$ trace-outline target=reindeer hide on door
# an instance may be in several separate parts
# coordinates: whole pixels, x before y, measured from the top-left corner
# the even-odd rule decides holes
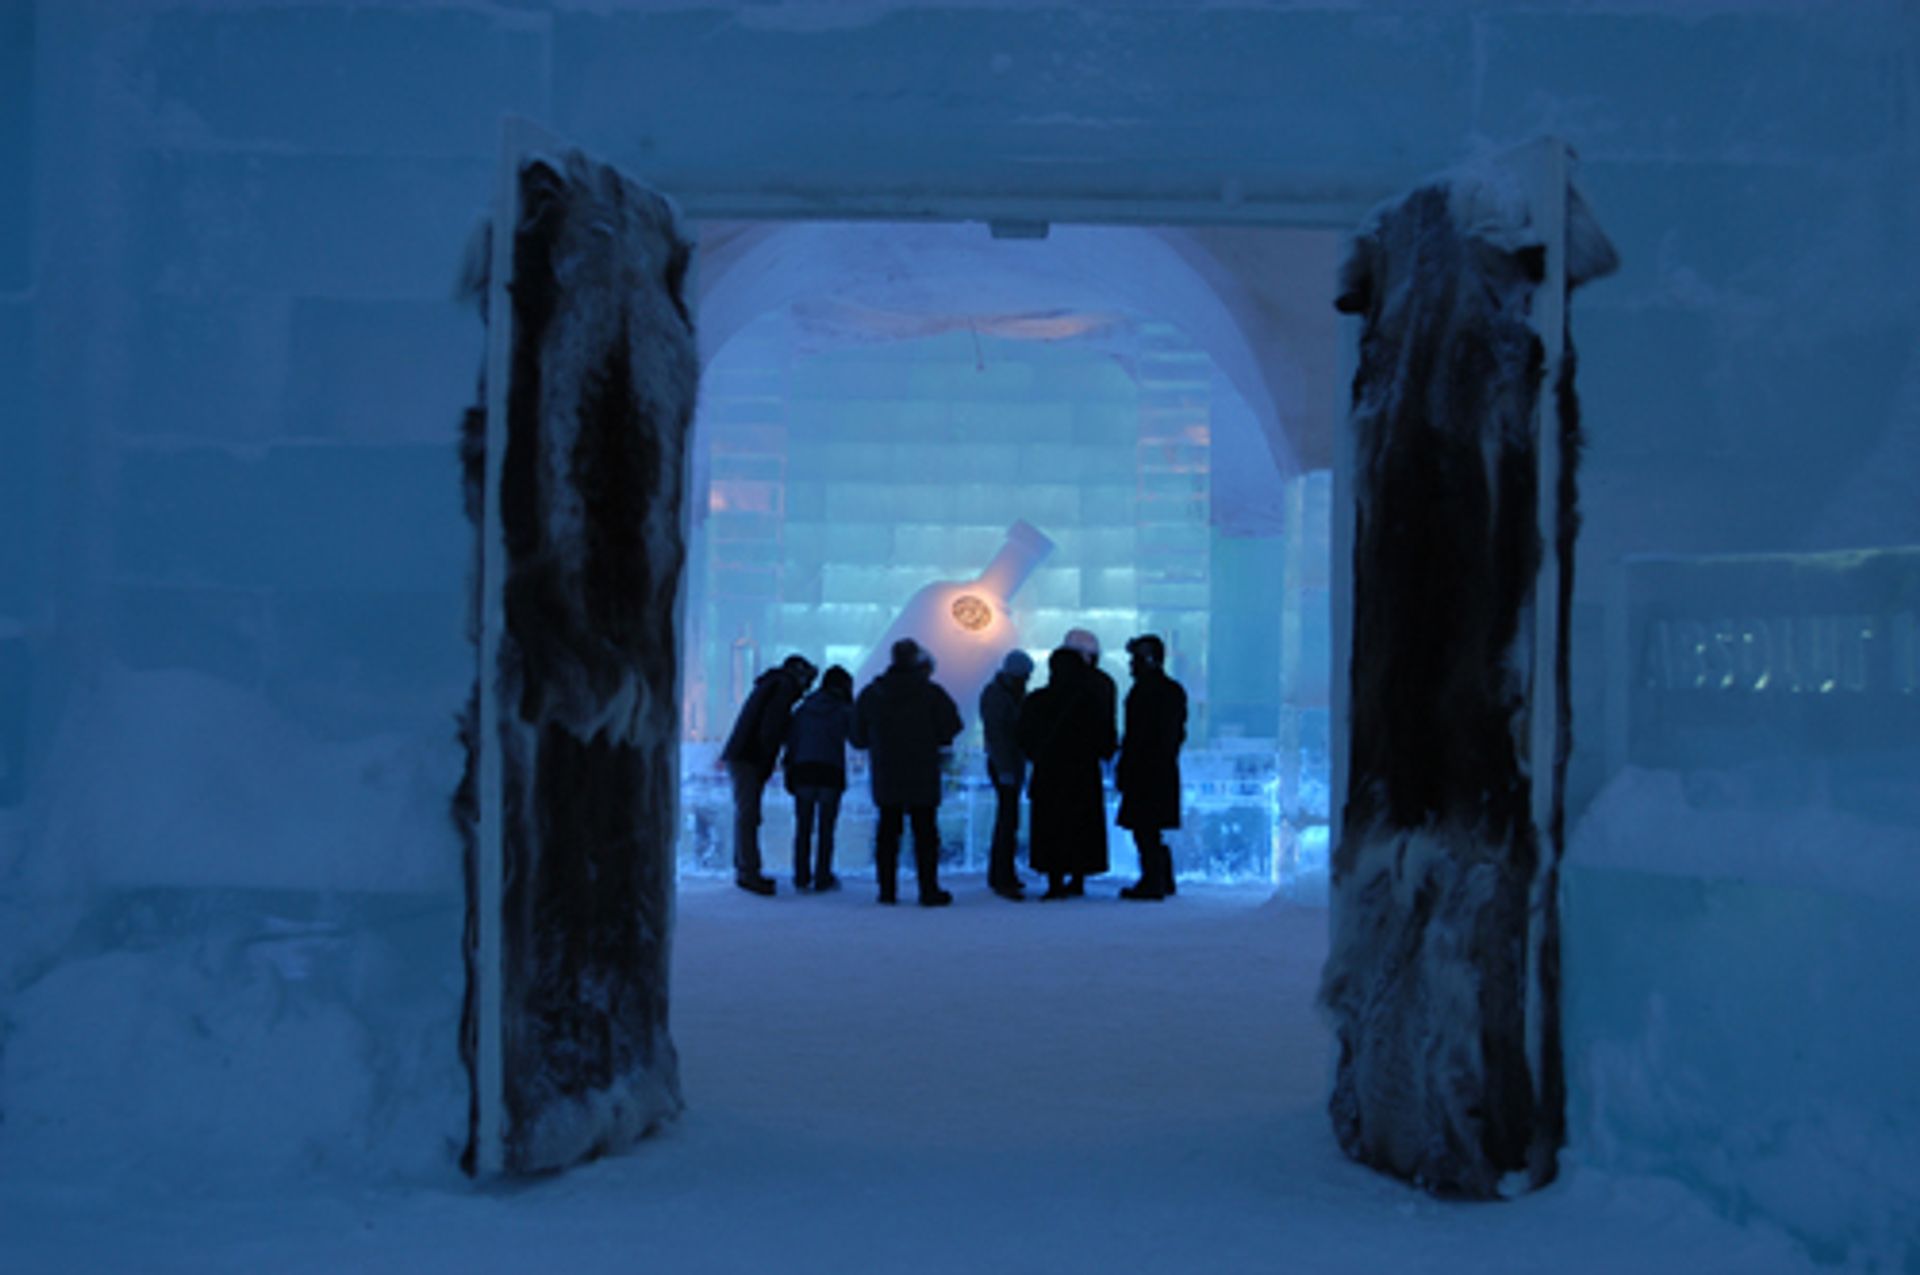
[[[1330,1105],[1336,1133],[1347,1154],[1438,1193],[1491,1198],[1522,1172],[1536,1185],[1550,1180],[1564,1122],[1557,1021],[1557,920],[1552,914],[1560,841],[1560,788],[1569,737],[1564,622],[1560,626],[1560,693],[1533,704],[1533,607],[1570,607],[1579,431],[1570,346],[1564,351],[1549,428],[1559,430],[1558,517],[1559,597],[1535,597],[1544,548],[1539,530],[1536,410],[1546,359],[1528,316],[1547,258],[1522,199],[1490,178],[1466,178],[1422,188],[1376,215],[1358,237],[1343,270],[1338,308],[1365,319],[1351,412],[1355,520],[1349,783],[1333,870],[1332,942],[1319,997],[1337,1037],[1337,1068]],[[1568,287],[1611,271],[1614,254],[1575,191],[1568,191]],[[1558,747],[1551,774],[1530,775],[1526,748],[1532,711],[1556,714]],[[1551,826],[1537,829],[1531,807],[1533,782],[1554,785]]]
[[[499,665],[484,672],[463,724],[469,765],[454,807],[468,847],[468,995],[461,1050],[472,1074],[477,1046],[475,951],[478,696],[497,695],[503,778],[502,1036],[504,1168],[517,1173],[556,1168],[627,1144],[681,1109],[678,1066],[666,1019],[678,808],[679,598],[685,555],[687,457],[699,369],[683,291],[690,252],[664,199],[577,154],[522,164],[510,283],[512,338],[500,499],[506,556]],[[485,469],[485,407],[469,412],[463,447],[469,515],[479,526]],[[468,285],[487,296],[473,266]]]

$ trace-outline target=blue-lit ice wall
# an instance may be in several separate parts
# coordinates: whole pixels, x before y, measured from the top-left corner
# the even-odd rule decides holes
[[[1205,733],[1209,620],[1207,463],[1208,383],[1203,359],[1172,415],[1149,416],[1148,392],[1112,355],[1078,346],[977,337],[964,329],[939,337],[811,355],[795,354],[788,326],[774,319],[737,336],[706,371],[699,428],[708,501],[695,514],[693,621],[699,660],[688,668],[688,729],[695,738],[723,735],[753,673],[791,649],[854,669],[914,591],[933,580],[973,578],[999,548],[1011,523],[1024,517],[1057,545],[1011,601],[1024,646],[1044,652],[1072,626],[1090,627],[1117,658],[1125,638],[1152,623],[1168,642],[1170,671],[1194,688],[1196,726]],[[1193,352],[1167,332],[1158,339],[1191,362]],[[1149,346],[1157,334],[1143,333],[1130,346]]]
[[[1014,618],[1038,666],[1069,627],[1091,627],[1102,639],[1105,667],[1125,689],[1124,639],[1151,630],[1167,639],[1170,670],[1190,692],[1185,826],[1172,837],[1177,870],[1191,879],[1279,882],[1304,900],[1323,897],[1325,876],[1328,475],[1283,480],[1244,406],[1176,328],[1132,319],[1097,343],[1014,341],[958,330],[942,336],[819,353],[796,352],[793,326],[775,315],[735,337],[708,368],[703,395],[692,559],[683,866],[720,872],[728,865],[728,796],[710,757],[756,673],[793,651],[855,669],[907,599],[926,582],[977,575],[1017,518],[1037,523],[1058,546],[1013,599]],[[976,728],[955,749],[941,822],[950,863],[983,869],[992,813]],[[1262,535],[1228,535],[1212,525],[1213,455],[1224,444],[1239,465],[1265,465],[1272,506],[1285,514]],[[858,774],[842,817],[842,862],[856,871],[870,861],[872,813]],[[788,803],[773,799],[764,838],[774,864],[790,831]],[[1116,871],[1134,871],[1131,837],[1115,833]]]
[[[1920,1268],[1920,991],[1906,974],[1920,964],[1913,912],[1920,886],[1920,546],[1825,554],[1630,558],[1617,572],[1610,687],[1618,729],[1606,743],[1613,776],[1573,835],[1566,864],[1563,978],[1571,1134],[1581,1154],[1630,1170],[1674,1175],[1739,1215],[1762,1213],[1805,1239],[1821,1257],[1894,1272]]]
[[[0,430],[0,812],[15,806],[25,793],[31,703],[26,615],[43,586],[38,502],[41,443],[33,413],[33,320],[30,265],[32,253],[32,109],[34,26],[32,7],[15,4],[0,8],[0,83],[10,87],[0,91],[0,172],[14,177],[0,186],[0,421],[7,422]]]

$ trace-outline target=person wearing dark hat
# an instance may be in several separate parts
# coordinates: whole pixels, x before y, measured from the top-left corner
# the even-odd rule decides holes
[[[732,781],[735,812],[733,853],[736,885],[752,893],[767,896],[775,894],[775,883],[763,873],[758,837],[763,789],[772,775],[788,733],[792,708],[812,683],[817,669],[805,657],[792,653],[779,666],[761,673],[741,708],[720,756]]]
[[[1114,754],[1116,739],[1113,705],[1083,652],[1062,645],[1048,656],[1049,683],[1026,696],[1018,722],[1019,743],[1032,764],[1030,785],[1029,862],[1034,871],[1046,875],[1049,888],[1039,897],[1046,902],[1084,894],[1084,877],[1108,871],[1107,827],[1102,763]]]
[[[1122,797],[1117,823],[1131,831],[1140,857],[1140,881],[1119,891],[1123,899],[1160,900],[1176,893],[1171,853],[1164,839],[1165,830],[1181,826],[1181,782],[1178,755],[1186,733],[1187,697],[1182,686],[1164,672],[1165,646],[1158,636],[1144,633],[1126,643],[1133,683],[1124,704],[1124,732],[1114,778]]]
[[[784,782],[795,803],[793,884],[797,891],[829,892],[840,884],[832,869],[838,809],[846,784],[845,748],[853,717],[852,677],[844,667],[836,664],[824,671],[819,688],[806,696],[794,711],[784,753]]]
[[[874,854],[880,903],[896,902],[897,867],[903,824],[911,822],[920,905],[929,907],[950,904],[953,896],[938,884],[939,837],[935,815],[940,801],[943,752],[962,729],[962,721],[952,697],[932,678],[934,659],[910,637],[893,643],[889,668],[862,689],[856,701],[850,743],[869,752],[872,799],[879,812]]]
[[[983,731],[988,775],[996,793],[996,811],[989,858],[988,885],[993,892],[1012,901],[1024,898],[1024,888],[1014,864],[1017,851],[1020,800],[1026,773],[1026,759],[1019,746],[1017,732],[1020,711],[1034,662],[1025,652],[1015,649],[1006,655],[999,670],[981,691],[978,704]]]

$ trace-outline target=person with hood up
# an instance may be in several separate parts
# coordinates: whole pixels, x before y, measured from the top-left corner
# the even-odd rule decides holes
[[[741,708],[721,754],[732,783],[735,815],[733,853],[736,885],[753,893],[769,897],[775,893],[775,883],[763,873],[758,837],[763,792],[787,738],[791,709],[812,683],[816,667],[802,656],[792,653],[777,667],[761,673]]]
[[[1125,699],[1125,727],[1114,778],[1121,795],[1118,825],[1131,830],[1140,857],[1140,881],[1119,891],[1123,899],[1160,900],[1176,893],[1171,853],[1164,840],[1164,830],[1181,826],[1181,783],[1178,755],[1186,734],[1187,698],[1183,687],[1164,671],[1165,647],[1159,636],[1145,633],[1127,642],[1133,685]]]
[[[805,697],[792,715],[784,756],[784,782],[795,803],[793,884],[797,891],[827,892],[840,887],[832,868],[837,815],[846,783],[845,748],[853,717],[852,677],[844,667],[833,664],[822,675],[820,687]],[[817,861],[812,857],[817,822]]]
[[[856,701],[850,743],[869,752],[871,789],[878,816],[874,855],[880,904],[895,904],[898,860],[904,822],[911,821],[920,905],[928,907],[950,905],[953,896],[938,884],[939,838],[935,814],[941,798],[942,753],[963,728],[959,712],[949,693],[932,680],[933,660],[911,637],[893,643],[889,668],[862,689]]]
[[[1024,899],[1024,888],[1015,867],[1021,794],[1025,784],[1027,762],[1018,742],[1018,720],[1033,662],[1025,652],[1015,649],[1006,655],[1000,668],[981,691],[978,704],[983,731],[988,776],[996,794],[996,811],[989,858],[988,886],[996,895],[1015,901]]]
[[[1113,754],[1117,745],[1114,709],[1083,652],[1063,646],[1049,655],[1049,684],[1027,696],[1020,714],[1018,733],[1021,747],[1033,764],[1030,783],[1029,862],[1034,871],[1048,876],[1043,902],[1084,894],[1084,877],[1109,870],[1102,763]]]

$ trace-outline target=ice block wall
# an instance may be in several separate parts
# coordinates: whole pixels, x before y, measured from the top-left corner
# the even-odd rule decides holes
[[[1920,672],[1914,633],[1920,604],[1920,546],[1848,553],[1638,557],[1620,567],[1611,644],[1618,729],[1607,749],[1616,772],[1571,843],[1567,865],[1565,994],[1572,1133],[1580,1154],[1605,1164],[1678,1176],[1735,1214],[1760,1213],[1797,1233],[1821,1256],[1904,1271],[1920,1260],[1920,1109],[1911,1078],[1920,1072],[1920,996],[1902,972],[1920,965],[1911,914],[1920,886]]]
[[[15,807],[25,794],[30,708],[25,618],[31,599],[39,593],[38,537],[41,520],[37,506],[40,441],[32,409],[32,300],[29,286],[32,249],[32,124],[34,24],[32,7],[13,4],[0,12],[0,127],[0,170],[16,176],[0,186],[0,419],[7,423],[0,431],[0,813]]]
[[[291,10],[277,14],[28,3],[0,11],[0,543],[0,754],[26,721],[28,745],[17,838],[0,833],[0,985],[9,1023],[0,1076],[9,1150],[33,1163],[163,1163],[181,1174],[442,1173],[464,1118],[457,1055],[461,879],[445,798],[460,774],[450,714],[472,669],[462,641],[467,554],[451,440],[480,361],[480,326],[450,299],[461,246],[490,193],[497,111],[542,74],[511,20],[469,15]],[[242,1100],[222,1090],[234,1070],[263,1080]],[[10,686],[22,654],[26,695]]]
[[[1012,601],[1023,644],[1043,657],[1072,626],[1100,633],[1113,671],[1124,678],[1123,641],[1148,623],[1164,625],[1176,675],[1204,688],[1209,647],[1205,446],[1200,446],[1183,481],[1202,483],[1199,501],[1142,511],[1142,485],[1155,479],[1155,442],[1142,440],[1142,388],[1111,354],[1092,349],[973,336],[964,330],[924,340],[795,358],[771,335],[746,334],[715,361],[701,426],[710,486],[701,532],[705,563],[700,676],[706,680],[705,735],[723,737],[754,673],[797,649],[818,663],[856,669],[908,598],[933,580],[972,578],[1002,545],[1009,524],[1024,517],[1057,543]],[[1182,569],[1177,583],[1162,584],[1168,565]],[[1189,411],[1204,427],[1205,399]]]

